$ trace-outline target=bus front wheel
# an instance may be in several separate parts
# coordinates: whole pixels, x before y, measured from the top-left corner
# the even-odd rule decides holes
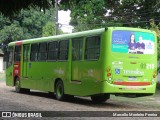
[[[57,100],[60,100],[61,101],[65,99],[64,88],[64,86],[62,80],[58,80],[56,83],[55,90]]]
[[[18,79],[16,79],[15,84],[15,91],[18,93],[29,93],[30,91],[30,89],[22,88],[21,89],[20,80]]]
[[[19,93],[22,91],[20,84],[20,81],[17,79],[16,78],[15,85],[15,90],[18,94]]]
[[[103,94],[101,95],[97,95],[91,96],[92,101],[95,103],[102,103],[106,101],[106,100],[110,98],[110,95],[108,94]]]

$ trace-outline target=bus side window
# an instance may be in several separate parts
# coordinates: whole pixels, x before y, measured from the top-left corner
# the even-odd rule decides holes
[[[82,52],[83,42],[83,38],[74,38],[72,41],[72,60],[82,60]]]
[[[7,53],[7,67],[6,65],[7,68],[11,66],[13,62],[13,47],[9,47]]]
[[[85,59],[88,60],[95,60],[99,59],[100,53],[100,36],[93,36],[91,37],[87,37],[86,41],[86,45],[85,48],[86,46],[85,51]]]
[[[37,61],[38,50],[38,46],[40,45],[36,44],[33,44],[32,43],[31,48],[30,61]]]
[[[47,43],[40,43],[39,46],[38,57],[38,61],[45,61],[47,58]]]
[[[59,44],[59,60],[68,60],[68,54],[69,50],[68,52],[69,44],[69,40],[62,40],[64,41],[60,41]]]
[[[58,56],[58,42],[56,41],[52,42],[51,41],[48,45],[48,60],[57,60]]]
[[[14,62],[19,62],[20,61],[21,53],[21,46],[15,46],[14,58]]]

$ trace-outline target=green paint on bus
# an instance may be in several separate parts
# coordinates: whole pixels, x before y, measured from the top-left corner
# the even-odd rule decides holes
[[[61,100],[67,96],[65,95],[80,96],[91,96],[92,100],[96,102],[103,102],[108,99],[110,94],[129,96],[130,95],[141,96],[145,96],[155,94],[156,84],[157,58],[157,41],[156,34],[154,31],[136,28],[118,27],[110,27],[106,28],[98,29],[75,33],[46,37],[31,39],[9,43],[8,48],[8,56],[6,74],[6,84],[9,86],[15,86],[16,81],[20,81],[20,90],[24,90],[29,89],[39,90],[49,92],[55,92],[57,95],[57,99]]]

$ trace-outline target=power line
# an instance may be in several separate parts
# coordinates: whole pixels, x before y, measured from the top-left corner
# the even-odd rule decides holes
[[[148,10],[141,11],[140,9],[138,10],[136,10],[139,14],[136,15],[140,15],[152,13],[158,13],[158,11]],[[132,15],[130,14],[132,13],[127,13],[119,15],[120,16]],[[82,10],[80,11],[84,11],[86,10]],[[134,9],[133,12],[135,11]],[[123,10],[123,12],[124,12],[124,11]],[[86,12],[85,11],[85,13],[86,13]]]
[[[154,19],[154,17],[140,17],[140,19],[137,19],[137,21],[140,21],[140,19],[142,20],[143,19],[144,20],[145,19],[145,20],[148,19],[149,21],[150,19]],[[132,18],[128,19],[125,18],[125,21],[129,21],[132,20]],[[97,19],[97,20],[106,20],[106,19],[103,19],[103,17]],[[160,18],[160,16],[157,16],[156,19],[159,19]],[[116,19],[115,18],[113,18],[114,21],[116,21]],[[95,23],[91,23],[91,24],[95,24]],[[63,25],[67,25],[67,24],[63,24]],[[122,22],[121,20],[120,22]],[[132,23],[131,21],[130,23]],[[111,20],[110,18],[109,18]],[[118,17],[117,17],[118,18]],[[120,17],[121,18],[121,17]],[[118,20],[118,19],[117,19]],[[122,20],[123,20],[123,19]],[[93,21],[94,22],[94,21]],[[156,21],[157,22],[157,21]],[[137,22],[138,23],[138,22]]]
[[[132,24],[145,23],[149,23],[151,21],[139,21],[137,22],[118,22],[121,24]],[[89,24],[79,24],[82,25],[105,25],[107,24],[98,23],[100,24],[96,23],[97,24],[91,23],[87,23]],[[62,24],[62,26],[71,26],[67,24],[66,24]],[[160,18],[159,20],[155,20],[156,22],[160,22]],[[80,25],[76,25],[74,26],[78,26]],[[115,22],[114,21],[114,23],[115,23]],[[117,22],[117,24],[118,24],[118,23]]]
[[[105,21],[104,19],[98,19],[101,20],[103,21],[104,20],[104,25],[105,24],[107,23],[105,22],[115,22],[122,23],[126,23],[126,21],[130,21],[130,24],[131,23],[138,23],[144,21],[150,22],[150,19],[154,19],[151,17],[143,18],[143,17],[140,19],[136,19],[133,21],[131,21],[132,19],[131,18],[129,19],[122,20],[124,19],[121,20],[117,19],[118,20],[113,19],[113,21],[110,19],[111,20],[107,20]],[[157,22],[158,22],[158,21],[160,18],[160,16],[158,17],[153,21]],[[86,24],[97,24],[97,20],[96,23],[93,21],[89,23]],[[68,25],[66,24],[61,24],[64,25]],[[80,24],[84,24],[86,23],[82,23]],[[99,20],[99,22],[100,22],[100,21]]]
[[[97,17],[106,18],[113,18],[118,17],[122,17],[126,16],[124,17],[128,16],[126,17],[135,16],[141,16],[146,15],[152,13],[159,13],[157,12],[146,12],[148,13],[138,14],[133,14],[129,13],[125,14],[121,15],[123,14],[119,15],[121,14],[117,15],[113,15],[107,16],[99,16]]]
[[[159,12],[151,11],[149,12],[145,13],[147,12],[139,12],[142,14],[136,14],[126,13],[122,15],[121,13],[121,15],[117,15],[105,16],[98,16],[98,19],[102,18],[100,19],[105,20],[105,19],[109,18],[107,19],[114,18],[113,20],[117,19],[115,18],[120,18],[125,17],[126,20],[126,17],[133,17],[131,16],[136,17],[137,16],[138,17],[139,15],[140,19],[151,19],[160,17],[160,16],[156,17],[158,16],[154,17],[156,16],[152,17],[143,17],[141,16],[146,15],[152,13],[157,13]],[[65,22],[70,22],[68,21],[62,21]]]
[[[126,17],[133,16],[141,16],[146,15],[152,13],[158,13],[156,12],[149,12],[147,13],[137,14],[133,14],[129,13],[122,15],[118,15],[106,16],[107,17],[119,17],[128,16]]]

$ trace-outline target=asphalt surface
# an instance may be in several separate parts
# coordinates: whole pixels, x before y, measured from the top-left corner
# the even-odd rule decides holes
[[[54,111],[59,111],[58,115],[59,117],[54,117],[54,119],[57,119],[59,120],[64,119],[70,120],[71,119],[78,119],[76,120],[87,119],[87,120],[98,119],[96,120],[106,119],[107,116],[103,117],[96,117],[96,114],[102,113],[97,111],[107,111],[110,113],[109,115],[110,115],[107,119],[124,119],[122,120],[129,119],[133,119],[137,120],[140,119],[144,119],[144,117],[112,117],[112,113],[112,112],[126,111],[136,111],[139,113],[142,111],[149,111],[160,110],[160,108],[158,109],[152,108],[152,106],[150,107],[140,104],[136,103],[132,104],[128,102],[123,101],[113,100],[112,98],[105,102],[106,103],[96,104],[92,103],[92,101],[87,97],[74,97],[76,98],[70,101],[57,101],[54,95],[49,95],[48,93],[44,93],[39,91],[32,91],[28,93],[16,93],[13,87],[10,87],[6,86],[4,82],[0,82],[0,111],[10,111],[15,112],[13,111],[24,112],[29,112],[34,111],[38,112],[45,111],[52,111],[54,114]],[[44,118],[19,118],[15,117],[17,118],[11,118],[16,120],[19,119],[35,119],[33,120],[40,119],[44,119],[48,120],[49,119],[53,119],[53,118],[49,117],[48,118],[42,117]],[[87,113],[87,117],[84,117],[84,113],[82,112],[78,113],[77,117],[73,117],[73,114],[77,115],[76,111],[95,111],[93,112],[89,112]],[[68,115],[67,117],[63,117],[64,115],[62,111],[71,111],[67,114],[68,113],[64,113]],[[147,117],[147,119],[156,119],[158,120],[158,117]],[[4,118],[0,118],[1,119],[8,119],[10,118],[6,118],[2,117]],[[113,111],[111,112],[109,112],[109,111]],[[61,116],[62,113],[62,117],[59,116]]]

